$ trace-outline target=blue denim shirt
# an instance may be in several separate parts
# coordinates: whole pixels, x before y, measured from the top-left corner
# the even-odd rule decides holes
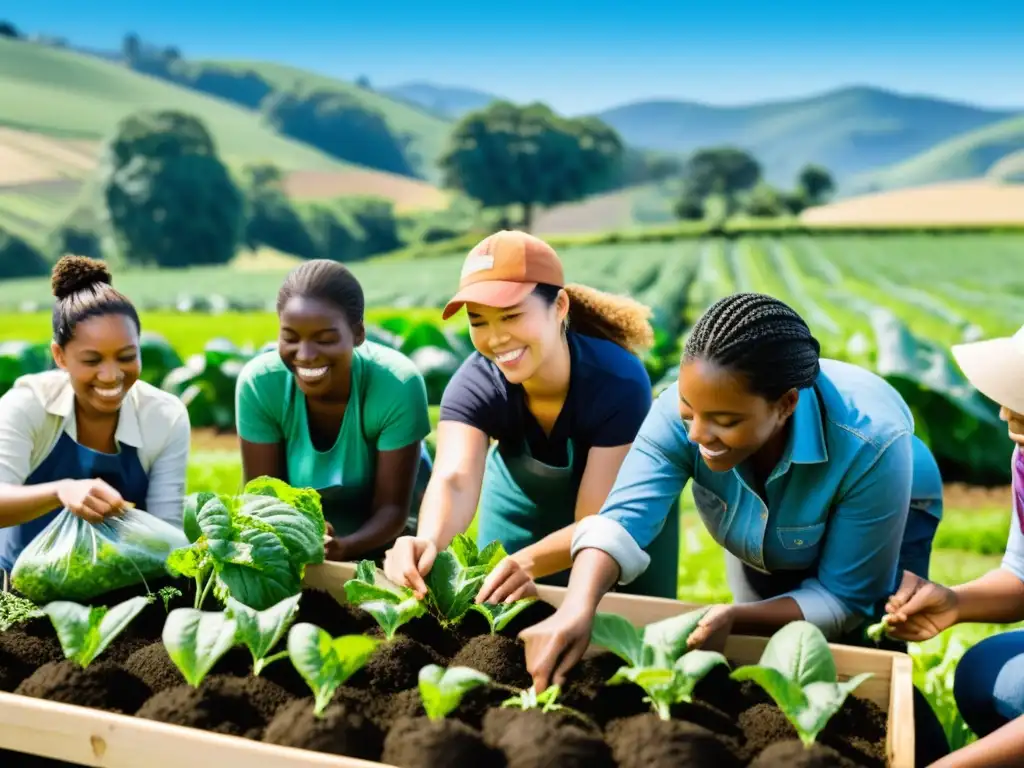
[[[622,584],[634,580],[648,565],[647,555],[642,551],[659,532],[672,503],[690,480],[696,507],[707,529],[719,544],[749,566],[763,572],[817,568],[817,575],[786,595],[796,601],[806,619],[820,627],[827,637],[836,637],[861,623],[895,586],[898,555],[912,497],[935,500],[932,514],[941,514],[941,478],[927,447],[913,436],[913,415],[897,391],[873,372],[842,362],[824,359],[815,386],[801,391],[792,419],[792,429],[782,457],[766,482],[767,503],[752,490],[746,466],[718,474],[705,465],[680,416],[677,386],[669,386],[655,402],[621,468],[615,484],[600,513],[578,523],[571,553],[590,547],[604,550],[619,562]],[[915,475],[915,453],[918,464],[928,470]]]

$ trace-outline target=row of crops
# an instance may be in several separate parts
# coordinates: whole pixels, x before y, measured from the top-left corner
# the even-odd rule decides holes
[[[657,390],[674,380],[678,355],[689,323],[717,298],[734,291],[755,290],[778,296],[802,313],[821,342],[824,355],[857,363],[879,372],[904,395],[916,415],[919,434],[930,444],[950,477],[977,482],[1007,482],[1008,441],[996,407],[969,386],[948,354],[950,344],[1014,331],[1024,322],[1024,285],[1009,266],[1024,252],[1024,235],[966,235],[817,236],[795,235],[693,240],[639,245],[577,247],[563,250],[568,279],[636,298],[652,308],[657,344],[644,361]],[[144,378],[188,400],[194,425],[231,428],[234,382],[245,361],[272,342],[277,326],[266,305],[272,302],[284,273],[242,273],[222,270],[126,274],[116,284],[149,312],[145,315]],[[409,354],[426,377],[431,403],[436,405],[450,376],[472,349],[463,317],[442,324],[434,311],[448,299],[459,277],[460,255],[408,261],[372,261],[352,266],[366,293],[371,337]],[[37,311],[4,315],[0,336],[0,392],[18,375],[50,365],[44,341],[49,318]],[[45,293],[33,280],[0,283],[0,306],[39,310]]]

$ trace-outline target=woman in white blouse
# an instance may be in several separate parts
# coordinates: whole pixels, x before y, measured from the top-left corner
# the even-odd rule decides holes
[[[111,286],[111,275],[103,262],[76,256],[64,256],[53,269],[52,284],[54,296],[52,353],[58,369],[21,377],[0,400],[0,570],[9,573],[22,550],[64,507],[88,522],[97,523],[131,504],[180,528],[191,432],[187,409],[179,399],[141,380],[140,320],[132,303]]]

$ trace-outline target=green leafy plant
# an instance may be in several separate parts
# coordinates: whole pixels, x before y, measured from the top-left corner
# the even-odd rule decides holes
[[[728,666],[728,661],[722,654],[712,651],[687,649],[688,639],[710,607],[705,607],[638,628],[626,619],[614,614],[599,613],[595,617],[591,635],[592,642],[611,651],[627,662],[627,666],[620,668],[608,681],[609,685],[632,683],[642,687],[647,694],[646,700],[661,719],[669,720],[671,706],[680,702],[690,702],[696,685],[717,665]]]
[[[424,615],[427,609],[425,603],[414,595],[411,589],[395,585],[383,578],[372,561],[364,560],[358,564],[355,577],[346,582],[344,586],[347,599],[371,615],[382,629],[387,639],[391,640],[399,627],[417,617]]]
[[[181,597],[182,593],[178,588],[171,586],[166,586],[158,590],[157,594],[161,597],[165,608],[165,612],[169,612],[169,608],[170,600],[176,597]]]
[[[883,637],[888,631],[888,623],[885,616],[882,620],[869,626],[865,631],[867,638],[878,644],[880,643]]]
[[[421,668],[418,677],[418,688],[425,712],[430,720],[441,720],[457,707],[466,693],[479,686],[491,683],[491,677],[472,668],[461,666],[445,668],[432,664]]]
[[[381,641],[365,635],[346,635],[335,638],[315,624],[302,622],[294,625],[289,631],[287,643],[288,653],[294,666],[310,687],[314,695],[314,715],[320,717],[330,702],[336,690],[368,661]]]
[[[0,591],[0,632],[7,631],[12,627],[26,623],[33,619],[47,616],[35,603],[25,598],[17,596],[9,592]]]
[[[249,482],[238,496],[220,495],[204,492],[192,494],[185,500],[183,527],[191,545],[171,552],[167,565],[172,573],[196,580],[197,594],[194,608],[201,608],[211,587],[219,600],[226,601],[228,595],[256,610],[263,610],[300,591],[306,565],[323,562],[323,538],[326,528],[318,493],[311,489],[296,489],[275,478],[259,477]]]
[[[757,665],[740,666],[730,676],[737,681],[754,681],[767,692],[790,721],[805,746],[810,747],[831,718],[840,710],[849,694],[867,679],[871,677],[873,673],[863,673],[843,682],[839,682],[832,652],[821,630],[807,621],[796,621],[786,625],[775,633],[768,642]]]
[[[258,676],[267,665],[287,656],[289,651],[285,650],[273,655],[267,655],[284,638],[287,631],[298,614],[298,607],[301,596],[301,592],[261,611],[257,611],[228,596],[225,613],[236,622],[237,628],[236,636],[239,641],[247,646],[253,658],[253,675]]]
[[[70,659],[84,668],[89,666],[148,604],[153,602],[155,596],[147,595],[129,599],[114,606],[90,606],[68,601],[55,601],[46,605],[42,610],[51,620],[66,658]]]
[[[565,706],[555,703],[561,691],[559,684],[552,684],[541,694],[536,693],[536,689],[534,685],[528,689],[520,691],[517,695],[502,702],[501,707],[506,708],[514,708],[523,710],[534,709],[539,709],[543,712],[563,710]]]
[[[191,686],[197,687],[220,658],[237,643],[237,622],[224,612],[205,612],[189,608],[178,608],[168,614],[162,633],[162,640],[171,660]]]
[[[447,549],[439,553],[426,579],[428,590],[427,601],[430,608],[443,627],[450,627],[459,624],[469,610],[477,610],[486,617],[493,633],[500,630],[517,614],[532,602],[532,598],[505,605],[491,605],[475,604],[474,600],[487,576],[508,554],[500,542],[494,540],[480,551],[471,537],[464,534],[457,534]]]

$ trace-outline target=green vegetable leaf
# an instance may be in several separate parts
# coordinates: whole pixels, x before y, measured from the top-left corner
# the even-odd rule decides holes
[[[559,684],[552,684],[546,688],[543,693],[537,694],[535,686],[522,691],[517,695],[502,702],[501,707],[506,708],[515,708],[524,710],[531,709],[540,709],[544,712],[563,710],[563,706],[556,703],[561,691]]]
[[[25,623],[32,619],[44,617],[48,615],[31,601],[8,592],[0,591],[0,632],[8,631],[11,627]]]
[[[468,667],[457,666],[446,669],[432,664],[424,667],[419,671],[418,684],[420,696],[427,715],[431,720],[441,720],[457,707],[464,695],[469,691],[477,687],[491,682],[491,678],[485,674]]]
[[[487,574],[482,569],[464,566],[450,550],[439,552],[426,579],[430,600],[437,609],[442,625],[446,626],[458,623],[469,609]]]
[[[327,632],[313,624],[303,622],[294,625],[289,632],[287,643],[288,653],[294,666],[313,691],[315,699],[314,714],[319,717],[330,702],[335,690],[368,661],[381,641],[364,635],[348,635],[332,638]]]
[[[627,619],[617,614],[598,612],[594,617],[591,633],[591,642],[616,654],[631,666],[638,667],[644,663],[643,630],[638,628]]]
[[[727,659],[720,653],[698,649],[687,652],[677,658],[673,665],[667,668],[659,666],[621,667],[608,682],[609,685],[631,682],[643,688],[648,695],[644,700],[651,703],[659,717],[666,720],[670,719],[670,707],[680,702],[692,702],[692,694],[697,684],[717,665],[729,666]]]
[[[805,620],[789,623],[773,635],[766,646],[758,665],[742,666],[732,672],[731,677],[736,680],[751,680],[763,688],[772,698],[787,717],[805,745],[811,745],[828,722],[841,708],[847,696],[864,681],[871,677],[873,673],[864,673],[839,683],[832,651],[820,629]]]
[[[87,668],[152,600],[146,596],[139,596],[125,601],[112,607],[83,605],[68,601],[55,601],[46,605],[42,610],[50,618],[66,657]]]
[[[237,641],[237,622],[222,612],[205,612],[188,608],[178,608],[168,614],[162,633],[162,640],[170,658],[190,685],[197,687],[216,663]]]
[[[492,634],[501,632],[509,622],[525,609],[535,602],[538,598],[530,597],[507,603],[494,604],[490,603],[473,603],[470,609],[480,613],[487,619]]]
[[[197,492],[188,495],[185,497],[183,509],[183,530],[189,542],[194,542],[198,540],[202,533],[198,520],[198,511],[211,499],[217,495],[211,492]]]
[[[253,673],[257,677],[265,666],[286,655],[287,651],[268,657],[271,650],[284,638],[287,631],[298,614],[298,607],[301,596],[301,592],[279,602],[263,611],[257,611],[243,604],[231,597],[227,597],[226,614],[237,623],[237,639],[247,646],[251,653],[254,662]]]
[[[379,574],[374,563],[369,560],[363,560],[358,564],[355,577],[346,582],[344,587],[348,601],[358,606],[372,615],[384,632],[390,641],[399,627],[411,620],[426,613],[426,606],[410,589],[392,584]]]
[[[615,614],[596,613],[591,632],[591,642],[613,652],[632,666],[653,666],[668,668],[686,651],[688,639],[711,606],[706,606],[638,628],[624,618]]]

